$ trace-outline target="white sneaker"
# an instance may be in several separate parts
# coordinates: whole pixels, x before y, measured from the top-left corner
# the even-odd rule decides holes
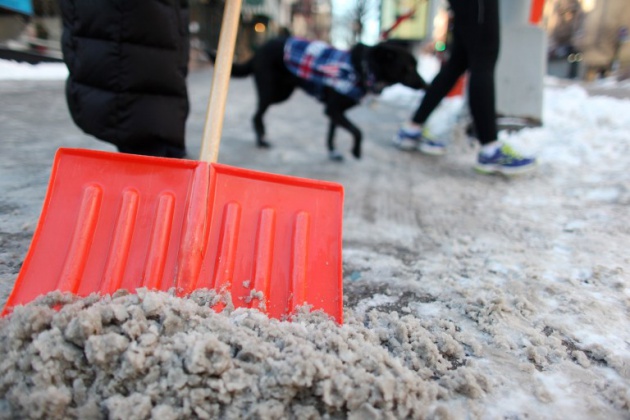
[[[419,145],[421,137],[421,132],[410,132],[402,128],[393,136],[392,140],[393,144],[398,148],[402,150],[409,151],[416,150]]]
[[[429,155],[436,156],[440,156],[446,154],[446,143],[445,143],[434,138],[427,127],[422,131],[419,148],[420,152]]]

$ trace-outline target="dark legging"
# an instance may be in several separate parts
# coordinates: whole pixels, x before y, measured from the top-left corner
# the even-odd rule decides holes
[[[469,74],[468,87],[468,95],[470,110],[480,143],[487,144],[497,139],[494,72],[499,52],[499,21],[498,0],[450,0],[453,16],[453,37],[449,58],[431,84],[413,118],[413,123],[424,124],[430,115],[453,87],[459,78],[468,70]]]

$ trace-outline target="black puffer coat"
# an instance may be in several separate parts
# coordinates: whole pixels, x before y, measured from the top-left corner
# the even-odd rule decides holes
[[[70,73],[66,87],[67,102],[73,120],[85,132],[117,146],[118,151],[155,156],[183,157],[185,153],[185,124],[189,109],[186,81],[189,50],[189,13],[188,0],[60,0],[63,19],[62,47],[65,61]]]

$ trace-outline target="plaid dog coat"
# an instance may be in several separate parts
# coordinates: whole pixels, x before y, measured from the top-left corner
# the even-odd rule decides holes
[[[321,41],[312,41],[291,37],[286,40],[284,48],[284,63],[289,70],[300,79],[301,87],[310,94],[321,100],[323,99],[323,87],[328,86],[343,95],[350,97],[358,102],[366,95],[367,91],[360,83],[359,75],[352,65],[350,52],[336,49]]]

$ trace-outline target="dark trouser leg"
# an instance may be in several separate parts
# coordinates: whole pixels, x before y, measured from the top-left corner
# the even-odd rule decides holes
[[[497,132],[495,102],[495,91],[494,74],[495,62],[491,59],[478,59],[471,65],[470,72],[468,93],[470,110],[479,141],[482,145],[487,144],[497,139]]]
[[[457,81],[467,69],[468,64],[466,52],[463,45],[462,40],[456,38],[453,42],[451,55],[432,82],[427,90],[423,99],[420,105],[412,119],[412,121],[418,124],[424,124],[434,110],[453,87]]]
[[[498,0],[459,0],[456,11],[462,19],[466,19],[465,24],[459,28],[462,32],[469,61],[469,76],[468,97],[471,113],[476,130],[479,142],[483,145],[497,140],[495,85],[495,69],[498,57],[500,41],[499,18],[499,5]]]

